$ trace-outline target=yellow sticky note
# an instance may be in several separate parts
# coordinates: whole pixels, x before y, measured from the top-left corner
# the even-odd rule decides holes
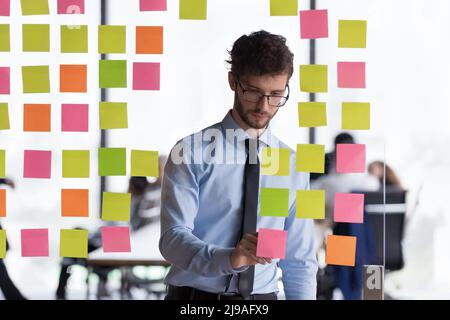
[[[370,103],[342,103],[342,130],[370,130]]]
[[[121,193],[103,192],[102,207],[102,219],[108,221],[130,221],[131,193]]]
[[[296,217],[306,219],[325,219],[325,190],[297,190],[296,199]]]
[[[6,130],[10,129],[10,125],[8,108],[8,104],[6,103],[0,103],[0,130]]]
[[[363,20],[339,20],[339,24],[338,47],[341,48],[366,48],[367,21]]]
[[[23,66],[22,69],[23,93],[50,93],[50,85],[49,66]]]
[[[50,52],[50,24],[23,24],[22,29],[23,51],[26,52]]]
[[[131,150],[131,176],[154,177],[159,177],[159,156],[158,151]]]
[[[99,109],[100,129],[104,130],[109,129],[119,129],[128,128],[128,122],[127,103],[100,102]]]
[[[0,229],[0,259],[4,259],[6,255],[6,231],[2,229]]]
[[[309,144],[297,144],[297,156],[296,163],[297,171],[301,172],[324,173],[325,153],[325,145]]]
[[[270,15],[273,16],[296,16],[299,14],[298,7],[298,0],[270,0]]]
[[[60,257],[83,258],[87,258],[88,254],[88,230],[66,230],[62,229],[60,232]]]
[[[324,92],[328,92],[328,65],[300,65],[300,90],[303,92],[317,93]]]
[[[4,150],[0,150],[0,178],[5,178],[6,174],[6,151]]]
[[[90,150],[62,150],[62,174],[63,178],[89,178],[90,174]]]
[[[312,127],[327,126],[327,118],[326,103],[318,102],[302,102],[298,104],[299,126],[302,127]]]
[[[48,15],[49,13],[49,9],[48,0],[21,0],[21,4],[22,14],[25,15]]]
[[[179,19],[200,20],[206,20],[207,16],[207,0],[180,0],[179,5]]]
[[[10,25],[8,24],[0,24],[0,52],[9,52],[10,50]]]
[[[261,175],[290,176],[290,148],[262,148]]]

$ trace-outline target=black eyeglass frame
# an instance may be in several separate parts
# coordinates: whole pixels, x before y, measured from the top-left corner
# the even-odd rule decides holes
[[[273,107],[277,107],[278,108],[284,106],[287,102],[289,100],[290,90],[289,84],[286,84],[287,96],[273,95],[266,95],[259,92],[260,96],[258,100],[259,101],[254,101],[246,100],[247,102],[258,103],[264,97],[268,98],[267,99],[268,104]],[[286,100],[282,103],[277,105],[271,105],[270,103],[270,99],[271,97],[283,98]],[[245,99],[245,92],[250,91],[257,91],[255,90],[244,89],[240,80],[240,76],[235,75],[235,78],[237,83],[241,89]]]

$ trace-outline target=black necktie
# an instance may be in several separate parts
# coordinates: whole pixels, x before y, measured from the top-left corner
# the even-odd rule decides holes
[[[245,233],[255,233],[257,226],[257,211],[259,188],[259,179],[260,165],[258,157],[258,148],[259,140],[254,140],[246,139],[245,144],[247,156],[245,167],[244,180],[244,208],[241,238]],[[253,290],[254,274],[254,266],[250,266],[247,270],[239,274],[238,286],[240,294],[247,299]]]

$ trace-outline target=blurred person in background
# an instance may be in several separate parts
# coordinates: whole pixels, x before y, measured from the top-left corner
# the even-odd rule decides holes
[[[380,186],[380,191],[383,191],[384,177],[384,167],[386,167],[386,192],[393,191],[403,191],[405,190],[402,185],[399,178],[390,166],[381,161],[374,161],[369,164],[368,169],[369,174],[373,175],[379,180]]]

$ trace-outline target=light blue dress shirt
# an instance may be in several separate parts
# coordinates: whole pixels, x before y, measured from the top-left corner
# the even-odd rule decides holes
[[[178,142],[172,150],[164,171],[161,200],[161,236],[159,246],[163,257],[172,264],[164,283],[176,286],[187,286],[214,293],[237,292],[237,275],[248,267],[233,269],[230,263],[230,254],[239,242],[243,216],[243,199],[245,156],[244,140],[249,136],[236,124],[229,111],[223,121],[213,125]],[[317,262],[315,251],[315,232],[313,220],[309,220],[296,218],[296,190],[309,189],[309,174],[296,172],[296,153],[291,149],[290,176],[260,175],[260,188],[289,188],[289,217],[260,216],[258,207],[258,228],[268,228],[288,231],[285,260],[273,259],[271,264],[256,264],[253,294],[261,294],[279,291],[277,283],[277,267],[281,268],[284,291],[287,299],[316,299],[316,284]],[[290,148],[272,134],[269,126],[260,137],[260,148],[266,146],[277,148]],[[219,133],[224,137],[213,151],[211,147],[215,133]],[[216,156],[214,161],[203,161],[210,155]],[[244,133],[234,136],[226,134],[234,131]],[[179,153],[185,161],[174,160]],[[232,158],[228,157],[231,151],[235,152]],[[243,160],[236,164],[236,159]]]

